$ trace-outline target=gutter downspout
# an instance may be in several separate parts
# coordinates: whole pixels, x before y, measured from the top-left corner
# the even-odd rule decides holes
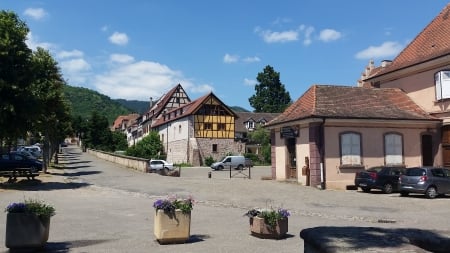
[[[320,155],[320,166],[321,180],[321,184],[320,186],[322,190],[325,190],[326,188],[326,172],[324,154],[325,156],[325,137],[324,130],[325,118],[322,118],[322,122],[320,125],[320,132],[319,143],[320,147],[319,151]]]

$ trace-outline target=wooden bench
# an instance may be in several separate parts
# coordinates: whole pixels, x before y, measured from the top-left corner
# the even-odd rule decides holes
[[[15,168],[17,169],[5,170],[0,171],[0,175],[3,177],[7,177],[8,178],[8,182],[13,182],[17,180],[17,178],[24,177],[25,177],[29,180],[34,180],[36,176],[39,176],[39,172],[34,172],[29,168]]]

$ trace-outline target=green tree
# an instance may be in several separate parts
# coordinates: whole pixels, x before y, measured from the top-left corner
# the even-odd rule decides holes
[[[87,131],[85,139],[85,145],[90,148],[106,151],[112,151],[112,133],[110,129],[108,121],[106,117],[101,115],[94,111],[91,115],[91,117],[88,122],[87,127]]]
[[[33,125],[33,132],[38,132],[44,134],[44,164],[47,165],[54,154],[56,164],[58,163],[57,156],[59,145],[71,131],[70,122],[70,109],[63,96],[63,85],[65,84],[56,61],[52,57],[48,51],[39,47],[32,55],[32,68],[33,80],[31,88],[36,107],[30,108]],[[48,168],[45,165],[44,171]]]
[[[145,137],[135,145],[127,149],[126,154],[130,156],[139,157],[148,159],[155,158],[161,158],[161,154],[163,153],[163,145],[160,139],[159,134],[155,131],[151,131],[150,134]]]
[[[259,84],[255,85],[255,89],[256,93],[249,98],[249,102],[251,106],[255,109],[254,112],[258,112],[279,113],[283,112],[292,102],[289,93],[285,89],[284,85],[280,81],[280,76],[279,72],[275,72],[273,68],[269,65],[267,65],[262,72],[258,73],[257,78]]]
[[[127,149],[128,147],[127,138],[125,134],[121,132],[112,132],[112,151],[119,151],[117,150],[123,151]]]
[[[249,140],[252,143],[256,143],[260,145],[261,149],[260,159],[265,163],[270,163],[271,159],[271,150],[270,135],[270,131],[267,129],[259,125],[256,129],[248,134]]]
[[[5,140],[10,145],[18,139],[16,138],[25,136],[30,125],[31,120],[29,110],[35,106],[30,87],[32,82],[31,67],[30,62],[32,53],[25,43],[29,29],[25,23],[13,12],[1,10],[0,13],[0,130],[0,144]]]

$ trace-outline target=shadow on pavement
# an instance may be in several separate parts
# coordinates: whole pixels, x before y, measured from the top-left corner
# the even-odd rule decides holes
[[[300,237],[304,239],[305,244],[321,252],[344,252],[353,251],[362,252],[366,249],[382,248],[395,248],[399,251],[410,249],[411,245],[413,245],[427,251],[439,253],[449,252],[450,246],[450,232],[443,232],[427,230],[402,228],[395,229],[371,227],[332,227],[324,226],[305,229],[300,232]]]
[[[72,248],[73,249],[79,247],[84,247],[96,244],[99,244],[110,241],[112,240],[75,240],[77,241],[59,242],[49,242],[41,249],[34,250],[30,251],[15,251],[10,250],[9,252],[25,252],[32,253],[30,252],[37,253],[63,253],[70,252]]]
[[[31,191],[48,191],[53,190],[74,189],[88,186],[91,185],[86,183],[80,182],[51,182],[53,181],[45,182],[37,179],[31,180],[23,179],[25,180],[21,180],[14,182],[10,183],[8,182],[0,183],[0,189]]]

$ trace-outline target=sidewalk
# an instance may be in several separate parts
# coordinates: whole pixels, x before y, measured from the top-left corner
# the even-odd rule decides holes
[[[0,189],[0,207],[6,207],[9,203],[27,198],[40,198],[56,206],[57,215],[52,217],[49,242],[43,252],[182,252],[283,252],[303,252],[303,240],[298,236],[301,230],[317,226],[405,228],[432,229],[447,229],[450,219],[447,214],[449,198],[438,199],[431,201],[415,198],[400,198],[396,195],[364,194],[353,191],[323,191],[295,184],[260,179],[270,172],[270,168],[252,168],[252,179],[234,178],[230,180],[228,171],[214,171],[209,179],[207,173],[209,168],[183,168],[180,178],[163,176],[138,172],[103,161],[76,149],[65,158],[65,170],[51,169],[49,174],[40,176],[41,183],[35,184],[16,183],[17,189],[3,185]],[[197,201],[192,212],[191,233],[190,241],[186,244],[160,245],[155,241],[153,233],[153,220],[154,210],[152,205],[155,200],[169,194],[192,194]],[[248,218],[242,215],[252,207],[281,206],[290,210],[288,238],[280,240],[266,240],[250,236]],[[0,212],[0,253],[8,252],[4,245],[6,213]],[[378,223],[379,219],[395,220],[395,223]],[[423,220],[422,212],[427,212],[430,219]]]

